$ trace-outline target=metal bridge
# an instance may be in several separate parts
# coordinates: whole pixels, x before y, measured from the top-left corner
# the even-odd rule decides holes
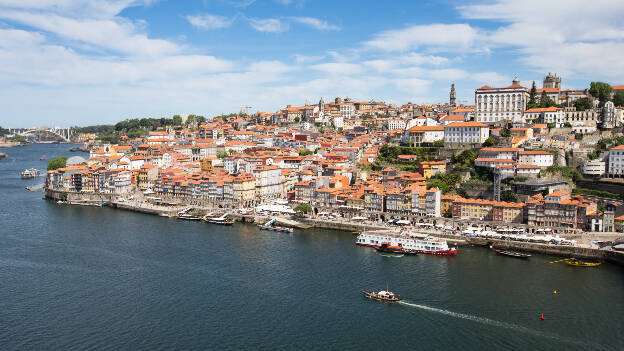
[[[20,135],[25,137],[33,135],[38,133],[45,132],[52,134],[58,137],[64,141],[69,142],[73,133],[71,127],[67,128],[53,127],[34,127],[30,128],[9,128],[9,133]]]

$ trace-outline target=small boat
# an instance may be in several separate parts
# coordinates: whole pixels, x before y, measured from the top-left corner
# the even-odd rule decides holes
[[[565,263],[571,266],[580,267],[595,267],[601,265],[601,263],[599,262],[590,262],[579,260],[574,258],[572,259],[566,260]]]
[[[404,249],[400,246],[395,246],[391,245],[388,243],[383,243],[379,246],[376,246],[375,249],[379,252],[401,254],[405,253]]]
[[[518,252],[503,250],[497,249],[493,249],[496,253],[502,255],[511,257],[525,259],[527,259],[532,256],[531,255]]]
[[[45,160],[45,158],[46,157],[42,156],[41,155],[40,160]]]
[[[225,225],[231,225],[235,222],[233,220],[229,220],[225,217],[228,215],[224,215],[220,217],[205,217],[203,220],[208,223],[214,224]]]
[[[203,218],[200,216],[198,216],[190,214],[185,213],[183,214],[177,214],[177,218],[187,220],[200,220]]]
[[[377,292],[373,291],[365,291],[367,290],[362,291],[362,292],[366,298],[377,300],[391,302],[396,302],[402,300],[402,298],[398,296],[396,296],[393,292],[388,289],[380,291]]]
[[[24,170],[21,174],[21,178],[26,179],[39,177],[40,176],[40,172],[39,170],[34,168]]]

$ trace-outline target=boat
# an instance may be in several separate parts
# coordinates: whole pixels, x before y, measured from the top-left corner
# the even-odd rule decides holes
[[[45,160],[45,158],[46,157],[42,156],[41,155],[40,160]]]
[[[386,290],[382,290],[377,292],[373,291],[368,291],[366,290],[362,291],[362,292],[366,298],[377,300],[391,302],[396,302],[402,300],[402,298],[398,296],[397,296],[391,291],[387,288]]]
[[[511,257],[525,259],[527,259],[532,256],[531,255],[518,252],[503,250],[497,249],[493,249],[496,253],[502,255]]]
[[[225,225],[231,225],[235,222],[232,220],[227,219],[227,214],[220,217],[204,217],[203,220],[208,223],[214,224]]]
[[[402,247],[400,246],[393,246],[388,243],[383,243],[379,246],[374,248],[379,252],[391,253],[398,254],[403,254],[405,253]]]
[[[24,179],[35,178],[40,176],[40,172],[39,170],[34,168],[24,170],[21,174],[21,177]]]
[[[200,220],[203,218],[200,216],[198,216],[190,214],[177,214],[177,218],[187,220]]]
[[[384,243],[389,250],[396,250],[396,246],[402,249],[401,253],[408,254],[450,255],[453,256],[458,252],[457,248],[450,248],[445,239],[429,236],[422,234],[414,234],[396,233],[384,231],[371,231],[360,233],[357,238],[356,245],[372,247],[376,249],[381,248],[382,252]]]
[[[277,222],[277,221],[276,217],[264,224],[259,224],[257,225],[260,229],[265,230],[275,231],[289,233],[293,233],[294,231],[292,228],[279,226],[273,226],[273,224]]]
[[[579,260],[575,258],[567,260],[565,260],[565,263],[571,266],[580,267],[595,267],[601,265],[601,263],[599,262],[590,262]]]

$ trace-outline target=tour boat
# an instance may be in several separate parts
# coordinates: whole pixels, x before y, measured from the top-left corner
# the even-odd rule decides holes
[[[419,238],[409,235],[381,231],[363,232],[357,236],[356,245],[366,246],[383,249],[384,247],[399,247],[402,249],[401,253],[408,254],[421,254],[444,255],[456,255],[458,251],[456,248],[450,248],[445,239],[427,236],[423,238]]]
[[[511,257],[525,259],[527,259],[532,256],[531,255],[518,252],[502,250],[498,249],[493,249],[496,253],[502,255]]]
[[[21,177],[25,179],[39,177],[40,173],[39,169],[31,168],[25,170],[21,173]]]
[[[205,221],[212,224],[227,225],[231,225],[235,222],[232,220],[228,220],[226,216],[228,215],[224,215],[220,217],[205,217],[204,220]]]
[[[377,292],[364,290],[363,292],[364,296],[370,299],[385,301],[392,302],[400,301],[402,298],[398,296],[396,296],[393,292],[388,289]]]
[[[177,216],[177,218],[187,220],[201,220],[202,218],[201,216],[191,215],[193,214],[184,213],[182,214],[178,213]]]

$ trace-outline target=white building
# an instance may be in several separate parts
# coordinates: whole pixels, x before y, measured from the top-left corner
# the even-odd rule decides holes
[[[597,176],[601,176],[605,174],[606,170],[606,162],[605,162],[601,160],[586,160],[581,166],[581,172],[585,175]]]
[[[415,126],[405,131],[402,140],[403,142],[407,142],[412,144],[431,143],[439,140],[443,140],[445,135],[445,130],[443,126]]]
[[[514,122],[522,122],[523,111],[525,111],[529,95],[528,89],[520,85],[520,81],[516,77],[510,86],[502,88],[493,88],[486,85],[479,88],[475,91],[475,121],[485,123],[493,123],[505,120],[510,120]]]
[[[444,139],[445,143],[483,143],[489,136],[489,127],[485,124],[477,122],[454,122],[444,127]]]
[[[111,177],[109,184],[111,192],[115,194],[125,194],[129,193],[131,184],[131,172],[127,171],[121,171]]]
[[[620,145],[610,149],[609,153],[608,174],[611,176],[620,176],[624,175],[624,145]]]
[[[347,102],[343,102],[345,103],[340,103],[338,104],[340,113],[344,119],[351,119],[354,117],[355,111],[355,107],[353,103]]]
[[[560,128],[564,127],[566,114],[563,108],[553,107],[546,108],[535,108],[524,111],[524,118],[527,122],[530,120],[537,123],[542,122],[547,124],[552,123],[555,125],[555,128]]]
[[[406,121],[402,119],[388,119],[386,123],[387,123],[388,129],[389,131],[396,130],[405,130],[406,125]]]
[[[521,165],[535,165],[541,168],[544,168],[552,166],[554,162],[554,156],[552,153],[545,151],[519,151],[518,163]]]
[[[269,166],[260,166],[253,170],[253,175],[256,180],[256,190],[259,197],[263,200],[268,199],[281,198],[283,194],[282,170],[277,165],[271,165]]]

